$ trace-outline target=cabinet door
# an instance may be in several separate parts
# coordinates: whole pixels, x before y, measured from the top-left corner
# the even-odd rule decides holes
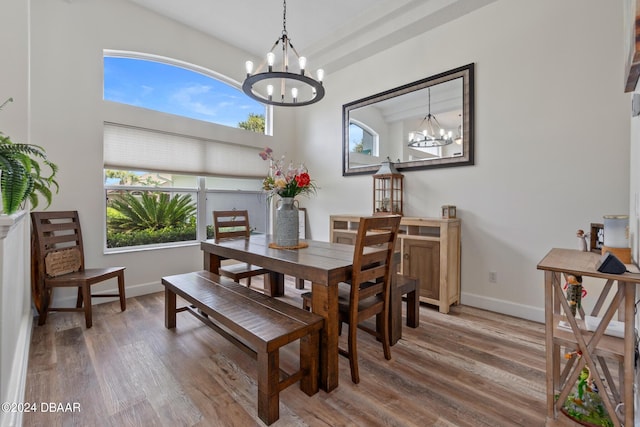
[[[440,245],[438,241],[421,240],[415,240],[408,238],[403,239],[403,274],[418,278],[420,282],[420,296],[427,298],[438,300],[440,296],[440,261],[439,259]]]

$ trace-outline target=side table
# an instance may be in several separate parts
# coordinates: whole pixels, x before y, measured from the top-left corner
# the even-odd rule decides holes
[[[539,262],[537,269],[544,271],[545,287],[546,366],[547,372],[547,419],[556,419],[584,368],[588,368],[607,413],[616,427],[629,427],[634,425],[634,367],[635,343],[634,308],[636,292],[636,284],[640,282],[640,274],[628,273],[617,275],[598,272],[595,266],[601,255],[575,250],[554,248]],[[595,331],[586,331],[585,314],[581,307],[573,316],[562,288],[567,275],[598,278],[606,281],[590,315],[602,318]],[[624,323],[624,336],[620,337],[604,334],[617,312],[617,321]],[[566,353],[574,352],[580,356],[566,359],[560,354],[563,347]],[[610,365],[617,366],[618,379],[612,375]],[[617,281],[617,285],[614,296],[609,295]],[[594,293],[591,285],[589,290]]]

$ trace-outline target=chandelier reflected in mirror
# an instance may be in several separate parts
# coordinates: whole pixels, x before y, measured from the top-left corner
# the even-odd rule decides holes
[[[452,131],[446,131],[440,124],[435,116],[431,112],[431,95],[430,88],[428,88],[428,112],[427,114],[420,123],[418,127],[421,130],[409,132],[409,141],[408,146],[417,149],[438,147],[448,145],[454,142],[453,134]]]
[[[261,103],[279,106],[303,106],[315,103],[324,97],[325,92],[322,82],[325,72],[321,69],[317,69],[317,80],[310,76],[306,70],[307,60],[304,56],[300,56],[292,44],[286,29],[286,0],[283,0],[283,28],[281,36],[276,40],[263,63],[253,72],[253,61],[246,61],[246,78],[242,87],[244,93]],[[290,72],[289,52],[294,54],[297,60],[298,72]],[[281,70],[275,70],[276,64],[276,56],[274,52],[277,46],[281,46],[282,57],[280,62]],[[266,65],[267,70],[263,71]]]

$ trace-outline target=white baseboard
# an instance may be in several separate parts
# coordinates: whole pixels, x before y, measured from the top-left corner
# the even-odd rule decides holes
[[[474,294],[462,293],[461,296],[461,303],[466,305],[525,319],[541,323],[544,323],[545,319],[544,314],[544,308],[520,304],[509,301]]]
[[[33,319],[32,313],[29,309],[22,317],[19,328],[20,328],[13,357],[13,362],[11,371],[11,375],[8,382],[6,401],[19,403],[27,401],[25,397],[26,377],[29,357],[30,343]],[[6,412],[2,411],[0,414],[0,427],[17,427],[22,426],[22,417],[23,413],[21,411],[11,412]]]
[[[139,296],[157,292],[164,291],[164,286],[159,282],[151,282],[153,283],[140,284],[132,286],[126,286],[125,293],[127,298]],[[74,294],[59,299],[55,299],[54,304],[61,307],[71,307],[75,306],[76,300],[76,295]],[[110,302],[119,300],[115,297],[113,298],[102,298],[92,300],[93,305]],[[105,289],[94,293],[94,295],[117,293],[117,286],[110,289]]]

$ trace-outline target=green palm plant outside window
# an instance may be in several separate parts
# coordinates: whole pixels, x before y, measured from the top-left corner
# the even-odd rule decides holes
[[[177,194],[172,197],[167,193],[151,191],[145,192],[138,196],[128,193],[113,195],[109,207],[111,212],[108,216],[108,228],[115,232],[127,232],[143,230],[157,230],[167,228],[186,226],[190,220],[195,218],[197,209],[190,196]]]

